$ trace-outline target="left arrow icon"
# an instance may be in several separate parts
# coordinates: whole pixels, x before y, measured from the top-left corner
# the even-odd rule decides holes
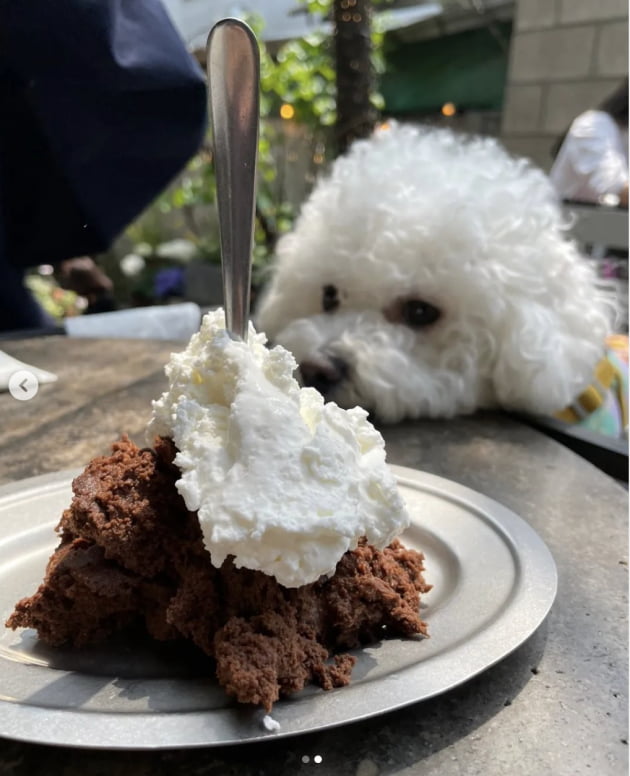
[[[28,370],[22,369],[13,373],[9,379],[8,387],[12,397],[20,401],[27,401],[31,399],[37,394],[39,387],[39,383],[35,374]]]

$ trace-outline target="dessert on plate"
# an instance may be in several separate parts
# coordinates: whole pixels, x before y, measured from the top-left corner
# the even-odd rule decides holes
[[[265,338],[250,325],[248,342],[233,340],[225,329],[222,310],[208,313],[184,352],[173,354],[166,368],[170,388],[154,403],[147,436],[152,446],[141,449],[126,437],[114,444],[111,455],[93,459],[73,483],[73,500],[59,522],[60,543],[48,562],[45,579],[33,596],[20,601],[6,623],[9,628],[35,628],[41,640],[52,645],[71,644],[78,647],[104,639],[124,629],[141,627],[157,640],[188,639],[215,661],[217,682],[239,702],[257,704],[269,711],[275,701],[313,682],[326,690],[348,684],[355,658],[347,651],[389,636],[428,635],[419,614],[420,595],[430,590],[423,577],[423,556],[397,540],[410,521],[385,460],[384,442],[362,409],[343,410],[294,380],[295,361],[284,348],[266,349]]]

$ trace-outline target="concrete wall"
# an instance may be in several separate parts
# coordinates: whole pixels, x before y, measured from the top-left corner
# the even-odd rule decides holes
[[[555,140],[579,113],[596,105],[615,88],[628,71],[628,0],[518,0],[517,4],[501,132],[505,145],[514,152],[529,157],[545,169],[551,165],[551,148]]]

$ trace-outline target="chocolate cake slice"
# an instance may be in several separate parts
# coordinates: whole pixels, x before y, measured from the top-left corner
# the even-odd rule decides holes
[[[341,558],[334,575],[297,588],[287,588],[262,572],[235,567],[230,558],[218,569],[212,565],[195,513],[188,511],[174,484],[180,473],[173,463],[175,449],[170,440],[158,439],[154,449],[140,449],[125,437],[114,445],[111,456],[94,459],[73,483],[74,498],[57,526],[62,540],[49,561],[44,581],[34,595],[19,602],[6,624],[9,628],[35,628],[41,640],[52,645],[71,644],[78,647],[98,641],[126,628],[141,625],[155,640],[187,639],[216,661],[216,677],[225,690],[240,702],[260,705],[268,711],[279,697],[299,690],[312,681],[326,690],[348,684],[355,658],[343,651],[390,636],[426,635],[426,627],[419,615],[419,596],[430,589],[423,579],[423,555],[403,547],[397,540],[381,552],[364,542]]]

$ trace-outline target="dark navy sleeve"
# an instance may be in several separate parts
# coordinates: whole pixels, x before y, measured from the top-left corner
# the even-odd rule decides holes
[[[202,72],[183,44],[159,0],[0,0],[0,217],[2,221],[3,251],[12,263],[23,267],[105,250],[130,221],[150,203],[186,163],[202,142],[206,119],[206,91]]]

